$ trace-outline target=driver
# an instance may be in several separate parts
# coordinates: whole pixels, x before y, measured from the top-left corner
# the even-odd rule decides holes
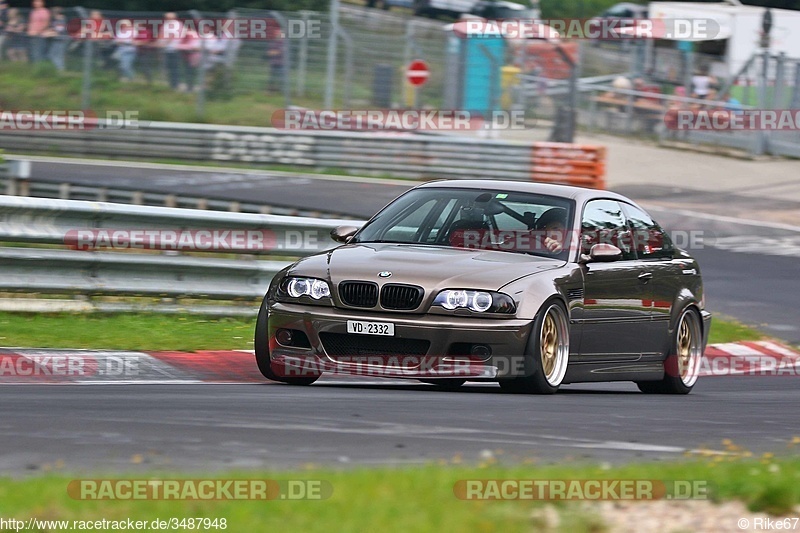
[[[566,235],[566,209],[562,208],[551,208],[543,213],[536,221],[534,229],[544,237],[542,242],[547,251],[555,254],[562,251]]]

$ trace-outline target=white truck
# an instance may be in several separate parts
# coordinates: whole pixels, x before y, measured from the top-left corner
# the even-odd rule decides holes
[[[649,15],[650,19],[713,20],[719,25],[720,35],[725,36],[720,59],[711,65],[712,75],[723,77],[735,76],[750,58],[761,50],[762,21],[765,11],[764,7],[742,5],[736,0],[727,2],[713,3],[685,2],[650,2],[649,7]],[[770,8],[772,20],[770,51],[774,54],[783,52],[790,58],[800,58],[800,11]],[[688,39],[691,40],[704,41],[707,39]]]

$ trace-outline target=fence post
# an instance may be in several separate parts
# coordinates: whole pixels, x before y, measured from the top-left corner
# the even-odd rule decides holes
[[[762,58],[761,71],[758,80],[758,107],[761,109],[767,109],[767,79],[769,70],[770,54],[769,50],[765,48],[762,52]],[[756,156],[764,154],[767,148],[767,131],[758,131],[756,134],[756,144],[754,152]]]
[[[783,103],[785,91],[785,61],[786,57],[784,52],[780,52],[776,60],[776,66],[774,86],[774,90],[771,108],[776,109],[783,109],[784,107]]]
[[[82,78],[81,101],[81,106],[84,111],[89,110],[91,103],[91,84],[93,57],[93,39],[82,36],[83,44],[83,69]],[[82,20],[87,20],[89,16],[85,8],[78,6],[75,9]]]
[[[353,69],[354,47],[352,39],[348,33],[340,27],[337,30],[345,45],[345,80],[343,102],[345,108],[349,108],[350,104],[351,88],[353,76]]]
[[[284,98],[284,108],[288,109],[291,104],[291,95],[290,78],[291,66],[290,45],[291,41],[289,35],[289,29],[286,17],[279,12],[272,10],[267,13],[277,21],[281,28],[283,35],[282,40],[281,50],[283,66],[283,75],[281,81],[281,87]]]
[[[330,33],[328,42],[327,57],[327,62],[326,83],[324,99],[324,108],[329,109],[333,109],[333,103],[335,83],[336,69],[337,43],[339,30],[339,0],[331,0],[330,7]]]
[[[310,11],[306,10],[300,11],[302,18],[304,31],[300,44],[300,48],[298,56],[297,75],[297,83],[296,94],[300,97],[305,96],[306,73],[307,69],[308,47],[308,29],[309,15]]]
[[[205,72],[207,60],[206,38],[198,32],[198,37],[201,49],[201,55],[200,60],[195,78],[195,82],[197,85],[196,112],[198,118],[203,118],[205,109],[205,89],[206,79]],[[190,14],[197,24],[198,29],[200,27],[199,22],[202,17],[198,10],[189,10]]]
[[[793,93],[789,107],[791,109],[796,109],[800,108],[800,61],[795,61],[794,66],[795,70],[794,71],[795,77],[794,75]]]
[[[684,85],[687,96],[692,96],[693,92],[692,79],[694,72],[694,50],[688,50],[683,52],[685,55],[685,59],[684,63],[685,67],[684,78]]]

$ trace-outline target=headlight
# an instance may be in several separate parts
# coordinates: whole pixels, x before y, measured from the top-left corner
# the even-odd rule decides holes
[[[286,294],[294,298],[299,298],[303,296],[309,296],[316,300],[330,297],[331,293],[328,283],[322,280],[313,278],[291,277],[283,281],[282,286]]]
[[[432,305],[436,305],[448,310],[454,310],[460,308],[465,308],[478,313],[490,312],[495,313],[513,314],[516,310],[515,305],[512,298],[505,294],[496,292],[480,291],[458,289],[456,290],[443,290],[436,297]]]

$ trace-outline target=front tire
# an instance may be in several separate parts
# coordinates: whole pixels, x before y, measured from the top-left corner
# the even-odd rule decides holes
[[[702,323],[699,315],[695,308],[691,307],[683,311],[676,326],[669,353],[665,361],[665,377],[660,381],[636,382],[641,392],[649,394],[689,394],[698,379],[702,355],[703,338]]]
[[[562,383],[567,371],[569,356],[569,327],[568,314],[565,305],[557,300],[545,305],[537,316],[526,349],[525,376],[508,379],[500,380],[499,384],[504,391],[515,393],[554,394]]]
[[[269,347],[268,318],[267,302],[266,297],[263,301],[258,314],[254,337],[254,348],[257,365],[263,376],[269,380],[294,385],[309,385],[317,380],[320,376],[302,377],[290,377],[278,376],[272,369]]]

